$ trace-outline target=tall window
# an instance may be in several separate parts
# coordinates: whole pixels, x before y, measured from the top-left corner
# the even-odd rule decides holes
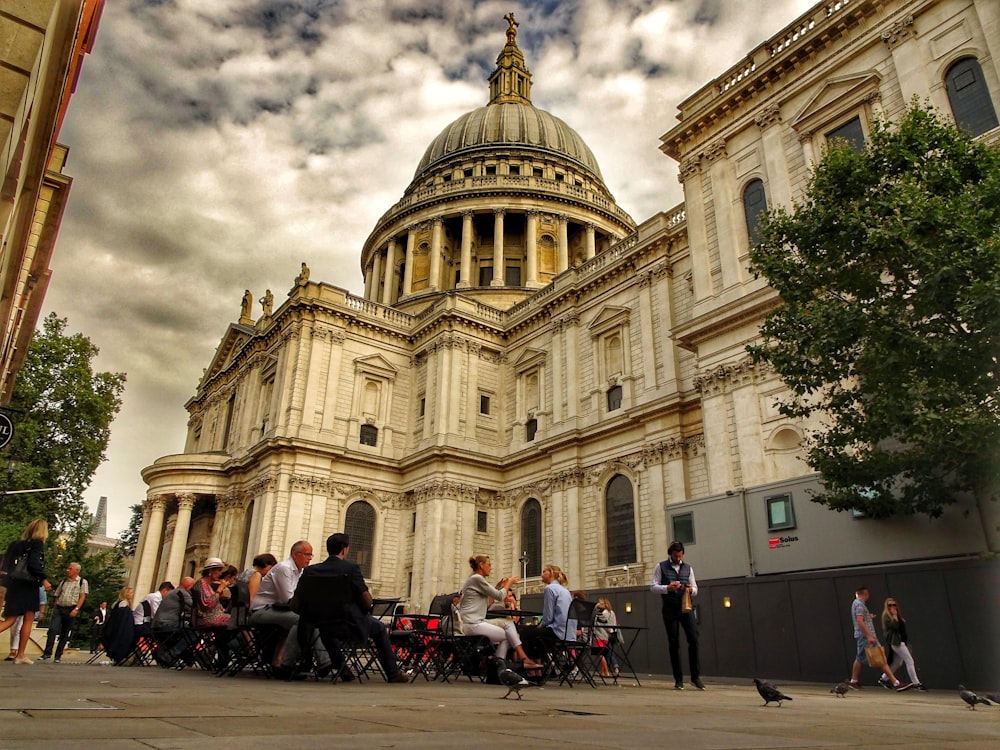
[[[376,515],[375,509],[369,503],[362,501],[353,502],[348,508],[345,517],[345,531],[348,535],[350,540],[349,558],[360,566],[362,572],[365,577],[371,577],[374,550]]]
[[[743,194],[743,201],[747,230],[750,243],[754,244],[758,241],[760,214],[767,211],[767,204],[763,181],[759,179],[753,179],[745,188]]]
[[[528,420],[525,424],[525,438],[527,442],[534,441],[537,433],[538,424],[535,418]]]
[[[975,136],[997,127],[998,119],[980,65],[976,59],[971,57],[959,60],[949,68],[945,76],[946,89],[957,126]]]
[[[527,500],[521,511],[521,528],[522,550],[528,556],[526,571],[526,576],[540,576],[542,567],[542,515],[540,503],[534,498]]]
[[[856,116],[854,118],[834,129],[826,133],[825,136],[828,142],[836,140],[846,141],[848,146],[854,151],[859,152],[863,150],[865,143],[865,137],[860,118]]]
[[[636,561],[636,542],[635,538],[633,490],[631,482],[624,475],[615,475],[607,485],[605,509],[606,517],[607,551],[607,565],[629,564]]]
[[[609,412],[621,408],[623,390],[621,385],[615,385],[607,391],[607,407]]]

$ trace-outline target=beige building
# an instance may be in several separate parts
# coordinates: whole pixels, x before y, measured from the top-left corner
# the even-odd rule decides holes
[[[636,224],[616,204],[588,147],[566,123],[531,105],[531,77],[511,26],[489,83],[489,102],[448,125],[429,145],[404,196],[382,216],[360,253],[366,288],[362,297],[310,279],[305,266],[284,301],[255,318],[249,293],[187,406],[191,420],[183,453],[163,457],[142,472],[149,489],[132,581],[139,591],[192,572],[211,554],[244,566],[259,551],[282,555],[300,537],[320,547],[328,534],[344,529],[376,595],[405,595],[418,607],[461,584],[470,553],[491,554],[496,571],[526,571],[529,590],[538,590],[541,564],[554,561],[568,571],[572,588],[608,589],[645,583],[673,537],[699,546],[699,579],[834,566],[848,543],[857,563],[965,555],[987,549],[983,525],[955,510],[930,527],[919,518],[873,522],[827,511],[807,500],[816,477],[803,474],[800,445],[805,426],[778,414],[779,380],[752,365],[745,351],[776,295],[746,271],[754,218],[763,207],[788,206],[804,193],[809,169],[834,134],[864,139],[874,117],[899,114],[913,94],[928,98],[985,138],[1000,139],[995,113],[1000,97],[1000,7],[990,0],[856,1],[820,4],[681,104],[679,122],[662,138],[662,152],[680,163],[686,202]]]
[[[0,385],[0,405],[9,404],[15,377],[23,362],[36,325],[50,277],[50,262],[72,180],[63,172],[69,149],[56,141],[70,98],[75,90],[84,54],[91,51],[105,0],[0,0],[0,167],[3,171],[0,189]]]

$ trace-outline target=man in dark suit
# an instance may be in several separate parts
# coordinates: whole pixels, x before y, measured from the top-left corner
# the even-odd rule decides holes
[[[385,625],[370,614],[373,606],[373,600],[359,566],[346,559],[349,549],[349,536],[345,533],[334,533],[327,540],[328,558],[321,563],[309,566],[303,570],[299,585],[296,590],[295,599],[301,600],[300,594],[307,579],[318,576],[347,576],[353,598],[345,607],[344,615],[358,633],[371,640],[375,645],[379,660],[389,683],[408,683],[409,679],[400,669],[391,647],[388,631]],[[335,651],[329,643],[328,649],[332,655]]]

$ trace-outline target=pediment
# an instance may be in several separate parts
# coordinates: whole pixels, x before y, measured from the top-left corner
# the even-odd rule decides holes
[[[610,305],[603,307],[588,327],[592,335],[597,336],[602,334],[612,329],[619,327],[628,321],[630,312],[628,308]]]
[[[254,328],[238,324],[230,324],[219,345],[208,368],[204,372],[202,382],[206,382],[214,376],[228,368],[253,337]]]
[[[362,371],[387,377],[394,378],[398,373],[398,369],[391,364],[386,358],[379,354],[374,354],[355,359],[354,362],[356,373]]]
[[[513,365],[516,370],[520,371],[544,362],[547,355],[545,351],[529,347],[522,352],[515,361]]]
[[[860,73],[847,75],[828,79],[793,118],[791,124],[794,129],[801,132],[811,132],[822,122],[838,117],[844,111],[858,106],[868,95],[879,90],[881,78],[876,71],[865,71]]]

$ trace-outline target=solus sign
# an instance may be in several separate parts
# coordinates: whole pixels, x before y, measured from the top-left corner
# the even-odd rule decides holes
[[[0,413],[0,450],[9,443],[13,436],[14,429],[12,421],[4,414]]]

